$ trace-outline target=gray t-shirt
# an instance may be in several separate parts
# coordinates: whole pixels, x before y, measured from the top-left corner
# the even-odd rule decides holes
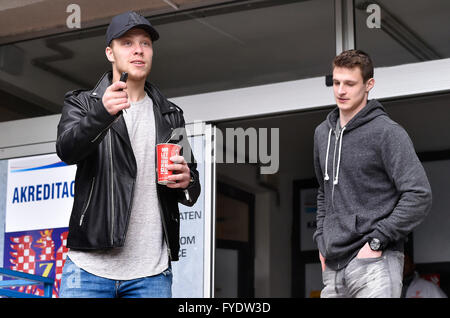
[[[169,261],[167,247],[164,238],[161,217],[161,208],[157,197],[155,175],[155,123],[152,100],[146,95],[144,99],[136,102],[131,102],[131,107],[123,114],[137,164],[137,176],[132,203],[132,208],[124,247],[111,249],[90,251],[70,250],[68,255],[75,264],[88,272],[101,277],[117,280],[127,280],[156,275],[168,268]]]
[[[337,137],[340,134],[341,128],[339,116],[336,122],[335,133]]]

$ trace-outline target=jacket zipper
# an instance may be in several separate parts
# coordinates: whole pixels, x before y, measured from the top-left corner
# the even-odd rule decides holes
[[[124,242],[126,237],[126,235],[128,228],[130,217],[130,212],[132,208],[133,204],[134,189],[135,185],[135,181],[133,181],[130,204],[127,213],[127,217],[128,217],[125,230],[121,238],[121,242]]]
[[[118,117],[110,124],[104,129],[92,140],[91,139],[91,143],[93,143],[106,131],[117,121],[120,119],[120,116],[116,116]]]
[[[87,210],[89,206],[92,195],[95,182],[95,177],[93,177],[92,183],[87,202],[85,209],[84,209],[80,218],[79,226],[82,226],[83,221]]]
[[[162,143],[168,143],[175,135],[174,131],[173,133],[173,128],[168,139],[167,139]]]
[[[111,180],[111,185],[110,183],[111,189],[111,237],[110,235],[111,245],[115,244],[114,243],[114,221],[115,217],[114,202],[114,174],[113,161],[112,146],[112,142],[111,131],[108,131],[109,140],[110,160]]]

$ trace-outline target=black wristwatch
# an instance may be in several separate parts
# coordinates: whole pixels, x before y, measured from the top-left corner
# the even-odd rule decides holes
[[[369,243],[369,247],[374,251],[378,251],[382,250],[382,246],[381,241],[377,238],[369,238],[368,243]]]

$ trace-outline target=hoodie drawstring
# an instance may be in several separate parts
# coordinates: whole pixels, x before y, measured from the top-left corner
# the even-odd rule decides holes
[[[338,138],[340,138],[339,146],[338,161],[336,171],[336,176],[334,181],[334,185],[337,185],[338,183],[339,172],[341,156],[342,146],[343,134],[346,127],[343,127]]]
[[[338,184],[339,171],[340,165],[341,155],[342,149],[342,145],[343,133],[346,128],[347,127],[343,127],[340,133],[336,138],[340,138],[339,143],[339,149],[337,166],[336,170],[336,176],[332,176],[334,177],[333,184],[336,185]],[[329,180],[328,169],[328,162],[329,154],[331,139],[332,130],[330,127],[328,138],[327,150],[326,154],[325,167],[325,173],[324,180],[327,181]]]
[[[325,175],[324,180],[327,181],[329,180],[328,171],[327,173],[328,163],[329,153],[330,145],[332,130],[330,127],[328,138],[328,142],[326,155],[325,168]]]

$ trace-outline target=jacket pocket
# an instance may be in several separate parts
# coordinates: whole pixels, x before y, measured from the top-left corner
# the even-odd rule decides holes
[[[95,177],[93,177],[91,184],[90,190],[88,196],[85,206],[82,211],[82,213],[80,217],[79,226],[82,226],[85,216],[90,204],[92,197],[92,195],[95,183]]]

